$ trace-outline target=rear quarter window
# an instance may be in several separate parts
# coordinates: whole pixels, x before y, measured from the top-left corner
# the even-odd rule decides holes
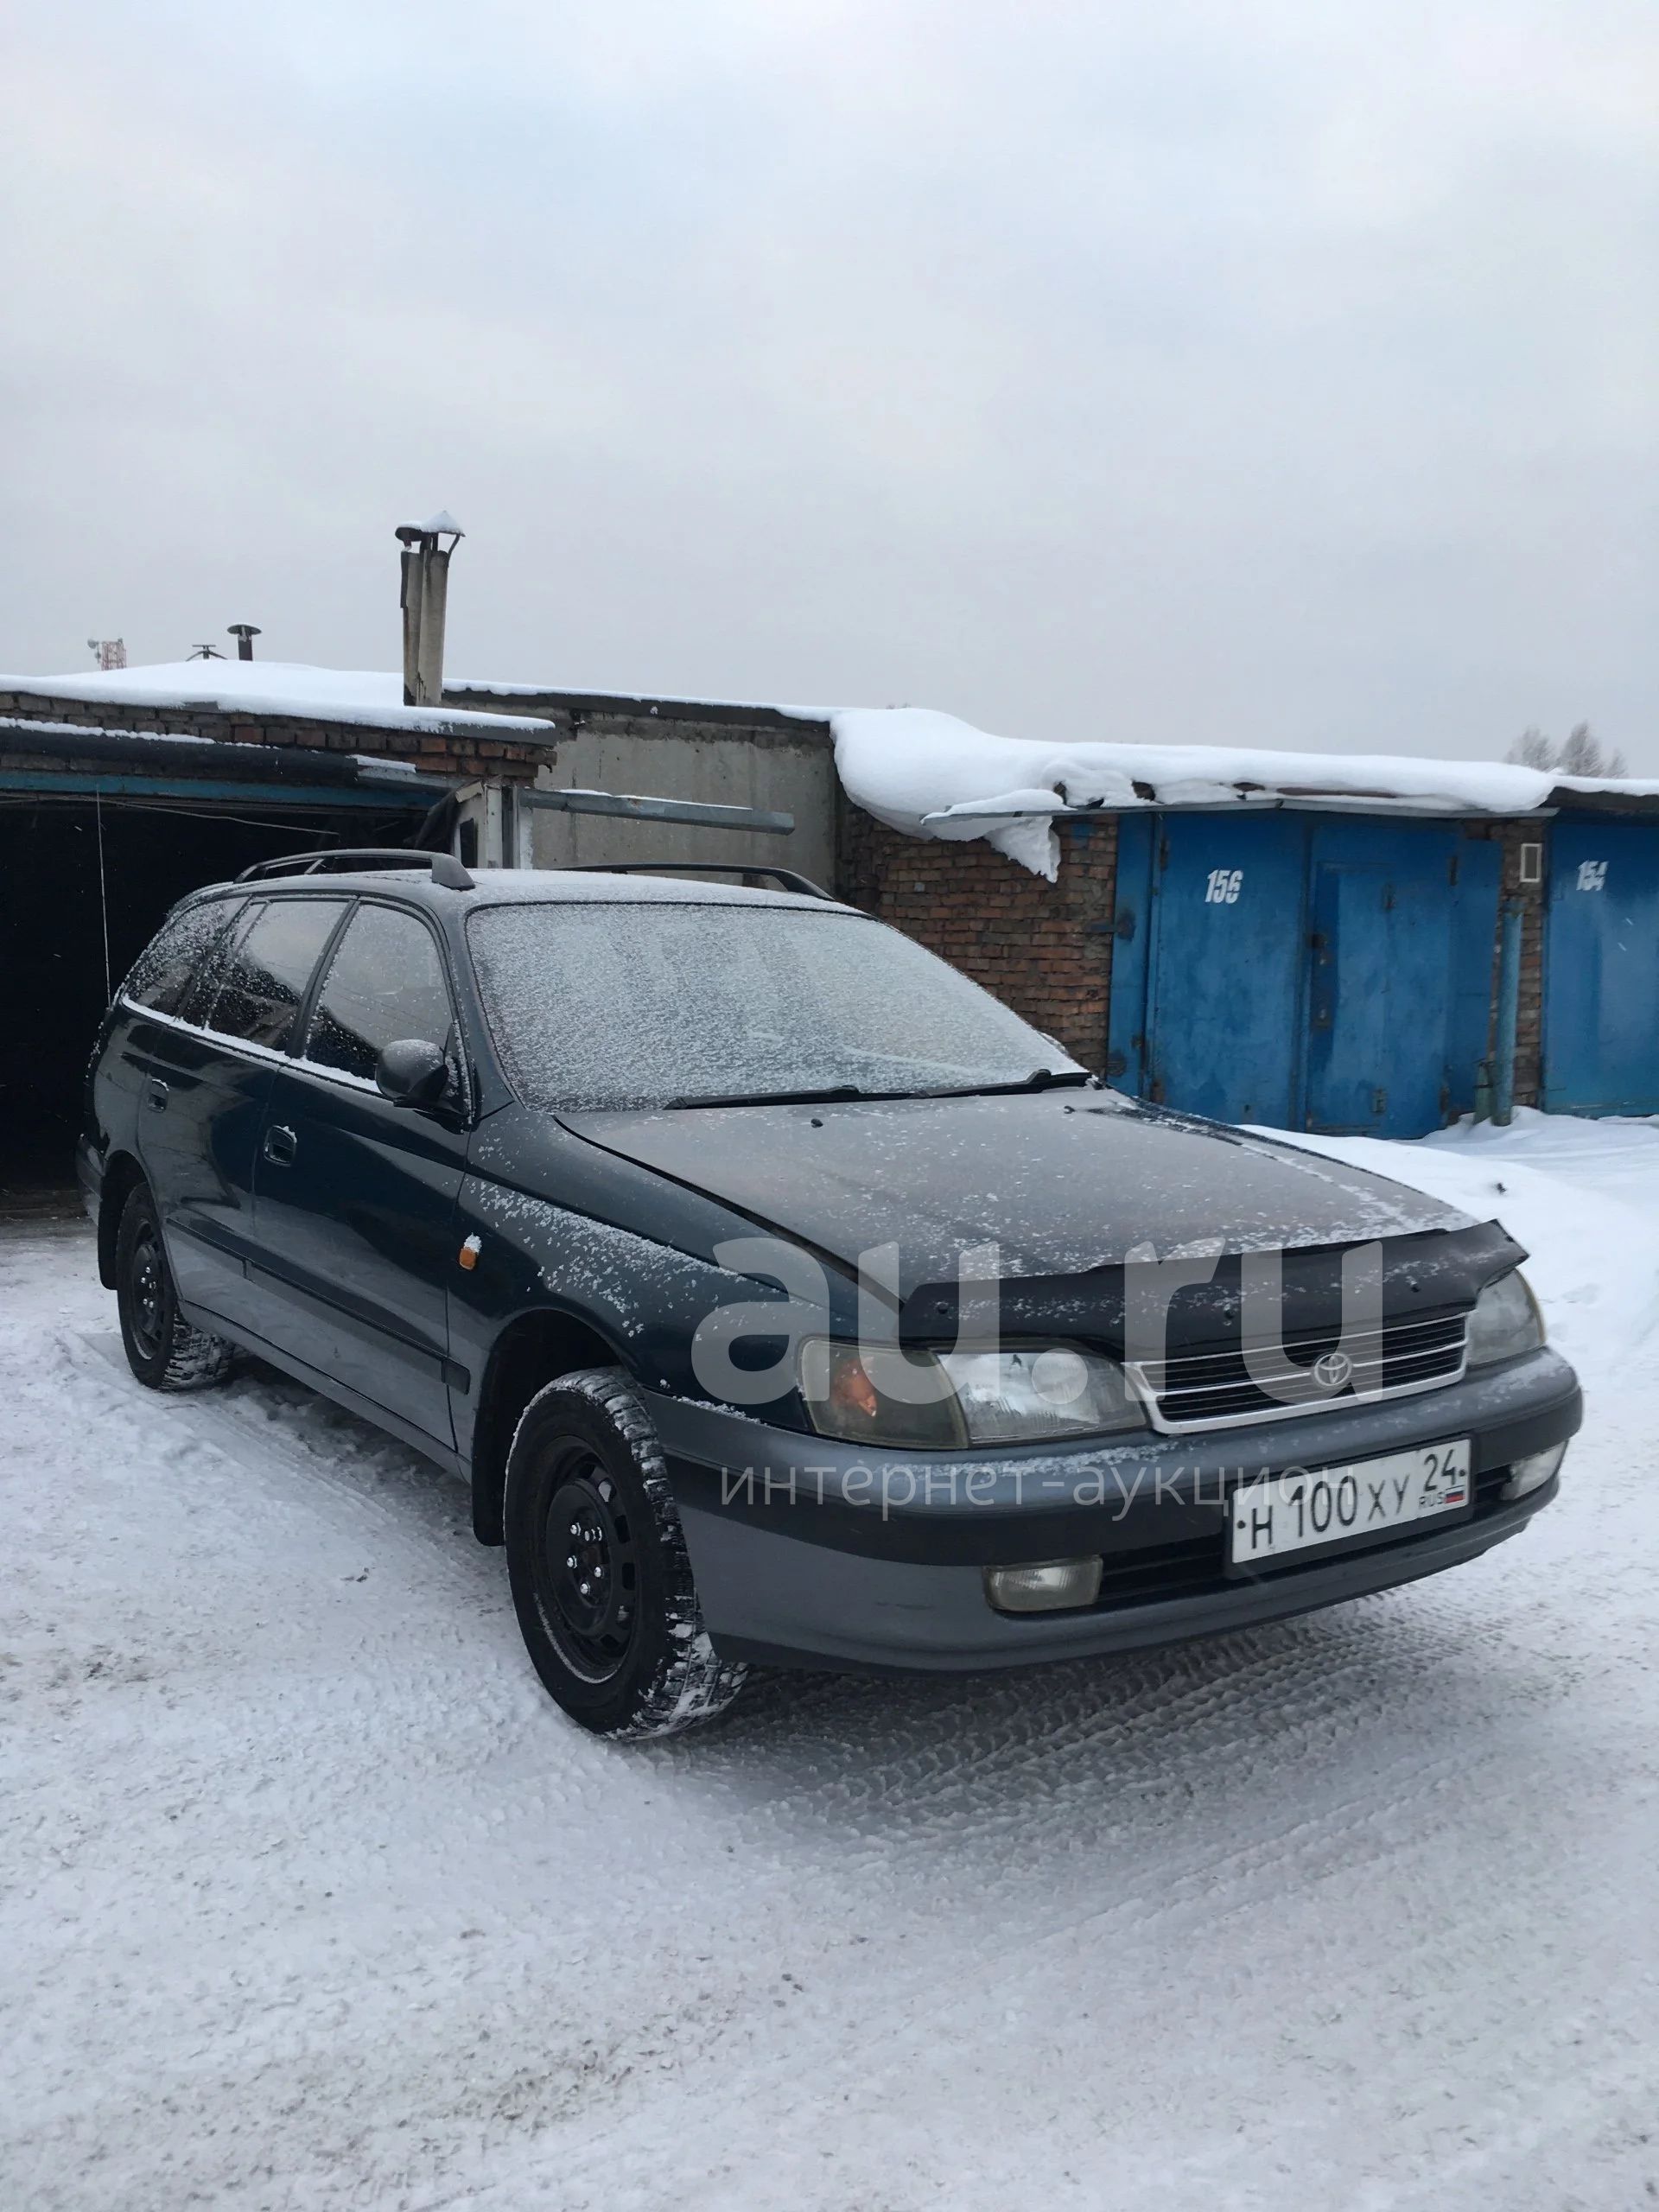
[[[346,906],[346,899],[309,898],[272,901],[261,908],[227,953],[205,1025],[218,1034],[278,1050],[285,1046],[320,957]]]
[[[172,915],[136,963],[124,986],[122,995],[133,1005],[170,1015],[180,1015],[194,986],[209,968],[230,926],[246,902],[240,898],[204,900]]]

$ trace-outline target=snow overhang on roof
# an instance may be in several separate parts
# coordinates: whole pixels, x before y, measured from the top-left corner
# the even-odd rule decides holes
[[[515,733],[549,740],[556,734],[545,719],[529,715],[403,704],[403,677],[394,672],[342,671],[279,662],[221,659],[132,667],[125,670],[46,677],[0,676],[0,690],[38,698],[109,702],[167,710],[205,709],[271,715],[437,734],[459,731],[482,732],[497,738]]]
[[[946,714],[920,709],[844,709],[831,715],[840,778],[851,799],[878,818],[912,837],[986,841],[1034,872],[1054,880],[1060,856],[1055,820],[1085,814],[1147,810],[1270,808],[1458,817],[1535,815],[1569,803],[1659,810],[1659,780],[1566,779],[1506,763],[1272,751],[1218,746],[1166,746],[1085,741],[1069,744],[996,736]]]

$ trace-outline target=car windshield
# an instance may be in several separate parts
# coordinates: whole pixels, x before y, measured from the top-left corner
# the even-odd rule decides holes
[[[468,921],[469,943],[493,1038],[510,1078],[526,1103],[564,1109],[635,1109],[812,1094],[906,1095],[1084,1078],[1058,1046],[945,963],[887,926],[842,911],[652,900],[637,903],[563,902],[480,908]]]

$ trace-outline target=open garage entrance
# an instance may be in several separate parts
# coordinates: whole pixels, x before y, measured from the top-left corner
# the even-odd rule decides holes
[[[83,1082],[94,1038],[110,996],[174,902],[196,887],[229,878],[255,861],[311,848],[410,842],[429,796],[413,804],[311,806],[170,796],[164,800],[132,793],[59,796],[9,790],[0,772],[0,1205],[16,1208],[74,1191],[73,1145],[80,1126]]]

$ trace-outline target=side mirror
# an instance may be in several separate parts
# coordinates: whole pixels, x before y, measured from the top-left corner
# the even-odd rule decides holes
[[[380,1052],[376,1069],[376,1084],[382,1095],[397,1105],[415,1108],[430,1107],[440,1101],[448,1081],[448,1065],[441,1046],[425,1039],[412,1038],[393,1040]]]

